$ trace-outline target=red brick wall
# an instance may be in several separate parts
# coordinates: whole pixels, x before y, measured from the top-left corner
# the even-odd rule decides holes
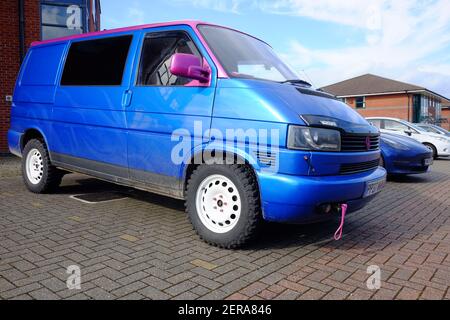
[[[10,105],[5,100],[5,96],[13,94],[14,85],[20,65],[19,50],[19,9],[18,0],[1,0],[0,3],[0,153],[4,153],[8,152],[7,141],[7,131],[9,127],[10,113]],[[39,0],[24,0],[25,38],[26,48],[32,42],[40,39],[40,23]]]
[[[406,120],[411,120],[412,116],[412,98],[405,94],[398,94],[396,95],[368,96],[365,98],[366,103],[366,107],[363,109],[360,108],[356,109],[356,105],[355,98],[347,98],[347,104],[354,108],[364,117],[373,117],[377,116],[392,117],[398,118]],[[409,100],[409,117],[408,114],[408,98]]]
[[[450,109],[442,109],[441,118],[447,119],[448,122],[446,123],[441,124],[442,127],[448,130],[450,130]]]

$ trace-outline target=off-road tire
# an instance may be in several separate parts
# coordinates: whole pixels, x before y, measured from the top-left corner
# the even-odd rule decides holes
[[[51,164],[49,154],[45,142],[39,139],[32,139],[26,143],[22,153],[22,174],[23,180],[26,186],[31,192],[36,193],[48,193],[54,191],[60,184],[64,175],[64,172],[58,169]],[[27,157],[29,153],[37,148],[41,156],[42,164],[43,168],[42,175],[38,183],[32,183],[28,177],[26,168],[27,164]]]
[[[251,168],[246,165],[205,165],[198,166],[191,175],[188,181],[186,191],[186,200],[185,204],[188,217],[194,229],[202,240],[212,245],[227,249],[234,249],[242,246],[255,237],[257,231],[261,225],[262,219],[259,190],[256,178]],[[224,176],[231,180],[238,190],[241,201],[241,205],[242,209],[238,220],[233,228],[229,231],[225,233],[217,233],[210,230],[201,220],[197,211],[196,202],[197,191],[203,180],[210,176],[218,174]]]

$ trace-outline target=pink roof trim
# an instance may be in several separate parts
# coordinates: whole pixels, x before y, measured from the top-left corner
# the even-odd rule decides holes
[[[36,41],[31,44],[31,46],[41,45],[44,44],[65,41],[90,37],[101,35],[105,35],[138,30],[150,28],[154,28],[161,27],[179,25],[188,25],[194,28],[199,24],[203,23],[199,21],[186,20],[184,21],[176,21],[161,23],[148,24],[126,27],[113,29],[103,30],[104,31],[91,32],[63,37],[52,39],[40,41]]]
[[[203,45],[212,59],[218,70],[218,78],[228,78],[228,76],[224,69],[210,49],[203,37],[197,28],[198,25],[208,25],[221,27],[237,31],[246,34],[238,30],[214,24],[199,21],[191,20],[183,20],[181,21],[176,21],[160,23],[148,24],[141,25],[107,30],[95,32],[91,32],[58,38],[40,41],[36,41],[31,44],[31,47],[51,43],[56,43],[66,41],[91,37],[95,36],[112,34],[125,32],[145,29],[169,26],[182,25],[187,25],[191,27],[195,32]]]

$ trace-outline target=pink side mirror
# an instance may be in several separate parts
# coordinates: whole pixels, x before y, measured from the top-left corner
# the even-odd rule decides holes
[[[210,69],[202,66],[202,62],[199,57],[191,54],[176,53],[172,57],[170,69],[170,72],[174,75],[196,80],[197,80],[201,83],[207,83],[210,78]]]

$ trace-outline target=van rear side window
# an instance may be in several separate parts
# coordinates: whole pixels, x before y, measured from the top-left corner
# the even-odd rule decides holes
[[[84,41],[72,43],[66,61],[61,81],[61,86],[108,86],[121,85],[123,74],[130,45],[133,37],[131,36],[123,36]]]

